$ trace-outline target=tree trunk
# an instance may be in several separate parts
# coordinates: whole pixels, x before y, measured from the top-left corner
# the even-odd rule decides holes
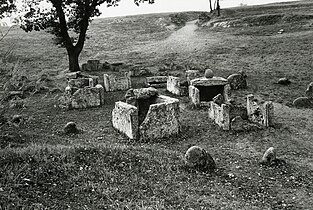
[[[217,0],[217,5],[216,9],[217,7],[218,16],[220,16],[220,7],[219,0]]]
[[[210,14],[213,10],[212,5],[212,0],[209,0],[210,12]]]
[[[74,49],[72,50],[67,50],[68,54],[69,62],[69,71],[72,72],[80,71],[79,61],[78,57],[79,58],[80,51],[78,51]]]

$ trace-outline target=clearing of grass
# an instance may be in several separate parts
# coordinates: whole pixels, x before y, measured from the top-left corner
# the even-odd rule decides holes
[[[313,203],[313,109],[297,109],[291,106],[294,99],[305,94],[306,87],[312,81],[313,25],[312,11],[313,5],[309,0],[293,3],[231,9],[222,11],[222,17],[215,18],[200,26],[194,21],[197,13],[186,13],[185,26],[173,26],[173,14],[159,14],[118,18],[98,19],[93,22],[88,33],[89,38],[81,56],[81,64],[91,58],[112,62],[121,62],[150,70],[154,74],[164,73],[164,65],[179,66],[203,71],[207,68],[213,69],[215,75],[225,77],[244,69],[248,77],[248,89],[233,91],[231,97],[243,103],[245,95],[253,93],[263,100],[274,100],[275,115],[274,126],[267,129],[242,132],[224,132],[209,119],[207,109],[192,109],[187,97],[179,97],[181,105],[181,134],[175,137],[145,142],[128,140],[113,129],[111,121],[111,114],[115,101],[123,100],[125,91],[105,93],[106,105],[96,108],[77,110],[63,110],[57,107],[57,99],[62,93],[41,92],[29,95],[23,99],[23,106],[10,108],[10,102],[2,101],[0,115],[0,209],[312,209]],[[0,43],[1,73],[0,88],[13,76],[25,76],[30,80],[38,80],[45,73],[55,86],[64,87],[67,62],[65,50],[53,45],[52,37],[42,32],[24,33],[15,26]],[[217,168],[214,172],[199,172],[185,166],[183,157],[188,148],[196,144],[207,150],[216,162]],[[268,166],[258,164],[262,156],[268,147],[276,147],[279,164]],[[76,122],[80,133],[71,135],[64,135],[62,126],[71,121]],[[292,82],[288,87],[275,84],[281,76],[289,78]],[[167,74],[182,73],[186,69],[167,69]],[[22,119],[18,124],[12,121],[13,115],[20,115]],[[278,34],[279,29],[284,29],[284,33]],[[105,72],[94,72],[99,75]],[[159,91],[168,95],[164,90]]]

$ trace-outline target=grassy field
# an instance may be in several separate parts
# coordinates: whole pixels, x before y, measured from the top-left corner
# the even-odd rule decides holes
[[[184,27],[175,25],[172,20],[173,14],[158,14],[94,20],[88,32],[89,37],[81,56],[81,64],[92,58],[110,62],[121,62],[149,70],[154,74],[164,73],[164,67],[173,66],[166,71],[170,74],[183,74],[184,69],[213,69],[216,75],[225,77],[244,69],[248,76],[248,90],[232,91],[232,98],[243,102],[245,95],[252,93],[264,100],[273,100],[275,104],[275,125],[267,129],[235,133],[222,131],[209,118],[205,109],[192,109],[186,97],[178,97],[181,102],[181,134],[177,137],[146,142],[130,141],[115,131],[111,123],[111,113],[115,101],[122,100],[125,92],[106,93],[106,104],[102,107],[83,110],[61,110],[56,105],[59,94],[39,93],[23,98],[24,108],[8,108],[8,102],[2,102],[0,116],[0,209],[277,209],[312,209],[313,203],[313,109],[297,109],[291,106],[293,100],[304,94],[307,85],[312,81],[313,27],[313,4],[309,1],[222,10],[222,15],[195,29],[191,23]],[[24,75],[31,80],[36,80],[46,73],[55,87],[64,87],[67,59],[65,50],[54,45],[51,36],[43,32],[25,33],[15,26],[0,43],[1,73],[0,89],[11,77]],[[191,145],[198,145],[207,150],[215,160],[217,168],[214,172],[199,172],[186,167],[183,160],[184,153]],[[259,161],[266,149],[272,146],[277,148],[280,165],[260,166]],[[74,135],[64,135],[63,126],[70,121],[76,122],[81,132]],[[288,87],[275,84],[280,77],[287,77],[293,82]],[[190,13],[180,16],[189,21],[195,19],[199,13]],[[17,114],[22,115],[23,119],[18,125],[12,122],[12,117]],[[3,34],[9,28],[0,28]],[[284,29],[284,33],[278,34],[279,29]]]

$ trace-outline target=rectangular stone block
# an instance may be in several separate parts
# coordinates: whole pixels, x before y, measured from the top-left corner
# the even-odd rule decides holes
[[[263,103],[258,102],[258,100],[254,98],[255,97],[251,94],[247,96],[247,108],[248,118],[250,121],[266,127],[273,125],[274,109],[273,105],[271,101],[267,101]]]
[[[217,124],[224,130],[230,130],[230,113],[229,115],[230,110],[230,106],[227,104],[223,104],[220,106],[217,104],[213,102],[210,102],[209,113],[209,118],[213,120]]]
[[[150,77],[146,77],[146,83],[148,86],[155,87],[166,87],[167,83],[167,78],[169,77],[165,76],[154,76]]]
[[[115,102],[115,107],[112,112],[112,121],[113,127],[119,131],[127,136],[128,138],[133,139],[138,139],[138,128],[139,124],[138,119],[138,111],[137,107],[131,105],[123,102]]]
[[[131,80],[126,73],[124,76],[120,77],[113,75],[104,74],[104,87],[107,92],[112,91],[129,90],[127,89],[131,88]]]
[[[167,91],[168,91],[176,95],[182,95],[182,93],[180,83],[180,78],[178,77],[169,76],[167,80]]]
[[[100,92],[98,88],[94,87],[89,88],[85,87],[85,88],[78,89],[71,97],[71,107],[76,109],[94,107],[101,106],[102,103],[101,102]]]

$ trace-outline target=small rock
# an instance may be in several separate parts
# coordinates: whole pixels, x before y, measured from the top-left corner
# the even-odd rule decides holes
[[[230,86],[232,90],[244,89],[247,88],[247,82],[246,80],[247,76],[244,71],[239,72],[238,74],[234,74],[230,75],[227,79]]]
[[[276,149],[273,147],[271,147],[267,149],[263,156],[261,160],[261,163],[266,164],[273,163],[276,159]]]
[[[213,78],[214,74],[212,70],[210,69],[206,69],[205,72],[204,76],[207,78]]]
[[[23,116],[21,115],[13,115],[12,120],[11,119],[12,123],[19,124],[23,122],[24,120]]]
[[[73,122],[68,122],[64,127],[64,133],[67,134],[75,134],[79,132],[79,130],[77,128],[76,124]]]
[[[309,108],[313,107],[313,99],[311,99],[307,97],[300,97],[296,99],[293,102],[293,106],[297,107],[298,108]]]
[[[288,85],[292,83],[291,82],[288,78],[280,78],[277,83],[278,84],[284,85]]]
[[[308,86],[305,93],[306,93],[306,95],[309,99],[313,99],[313,82],[311,82]]]
[[[246,121],[241,118],[243,117],[239,116],[234,117],[231,121],[231,130],[238,131],[243,131],[246,125]]]
[[[187,166],[203,170],[209,169],[207,170],[212,170],[216,168],[216,165],[212,157],[207,152],[207,151],[202,148],[198,146],[192,146],[186,151],[185,156],[185,161]]]

